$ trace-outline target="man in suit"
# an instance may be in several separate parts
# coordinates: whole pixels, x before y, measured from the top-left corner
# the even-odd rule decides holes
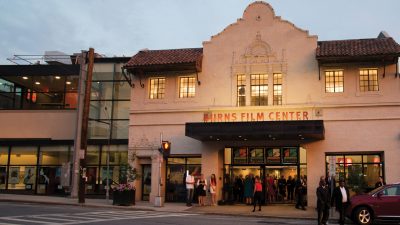
[[[318,225],[326,225],[329,217],[329,213],[331,197],[330,191],[323,177],[321,177],[319,184],[319,186],[316,191],[317,196],[317,200],[318,220]]]
[[[338,211],[340,215],[339,222],[340,225],[344,225],[345,221],[345,212],[350,203],[350,199],[349,190],[346,186],[345,188],[344,179],[342,178],[340,178],[339,182],[339,186],[335,188],[332,197],[332,204],[333,202],[335,203],[336,211]]]

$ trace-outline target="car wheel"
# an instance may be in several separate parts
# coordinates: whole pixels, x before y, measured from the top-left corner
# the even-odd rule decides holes
[[[369,208],[365,207],[359,207],[355,212],[354,218],[355,222],[359,224],[360,225],[368,225],[372,224],[372,220],[373,220],[372,216],[372,212]]]

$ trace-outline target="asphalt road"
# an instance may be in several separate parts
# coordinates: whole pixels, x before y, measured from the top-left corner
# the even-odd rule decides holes
[[[76,224],[123,225],[137,224],[144,225],[157,225],[162,224],[185,225],[205,225],[203,224],[231,225],[313,225],[317,224],[315,220],[296,219],[283,219],[259,217],[227,216],[198,214],[187,212],[178,212],[174,213],[168,212],[146,211],[136,210],[124,210],[104,208],[94,208],[75,206],[53,205],[7,202],[0,202],[0,225],[6,225],[44,224],[71,225]],[[331,222],[330,225],[336,224]]]

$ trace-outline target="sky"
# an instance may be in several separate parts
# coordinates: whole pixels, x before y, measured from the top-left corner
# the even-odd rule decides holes
[[[109,57],[118,56],[132,56],[142,49],[162,49],[193,48],[202,47],[202,41],[208,41],[214,35],[222,31],[225,27],[241,18],[245,9],[253,0],[0,0],[0,64],[13,64],[6,59],[16,55],[43,55],[45,51],[57,50],[70,54],[87,50],[91,47],[98,53]],[[369,38],[376,38],[381,31],[385,31],[400,44],[400,0],[268,0],[276,15],[291,22],[301,29],[308,30],[311,35],[317,35],[319,40],[335,40]]]

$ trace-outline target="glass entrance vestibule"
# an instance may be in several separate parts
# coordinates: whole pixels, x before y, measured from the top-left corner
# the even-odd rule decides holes
[[[224,175],[223,200],[232,203],[245,203],[245,197],[252,193],[252,184],[256,176],[259,176],[263,185],[264,199],[265,203],[290,203],[294,202],[295,196],[295,181],[296,177],[303,176],[306,181],[307,177],[306,151],[303,147],[293,146],[295,147],[226,147],[224,151]]]

